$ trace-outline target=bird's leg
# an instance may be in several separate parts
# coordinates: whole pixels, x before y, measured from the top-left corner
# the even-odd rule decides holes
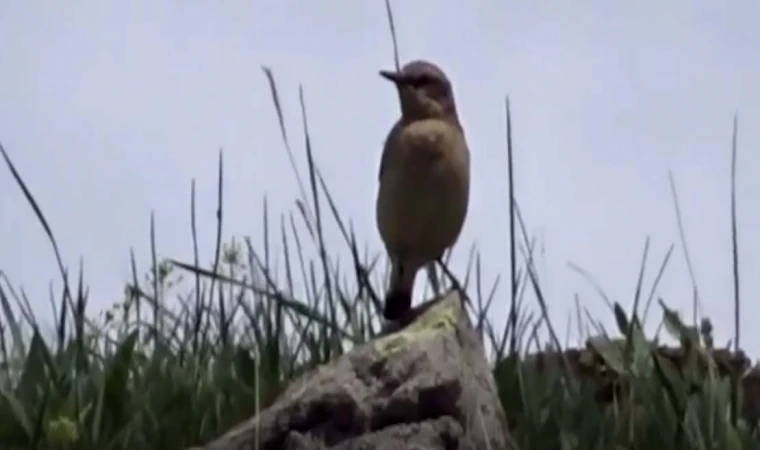
[[[441,293],[441,281],[437,274],[435,261],[432,261],[426,265],[427,276],[432,288],[434,297],[438,297]]]
[[[413,287],[417,268],[407,260],[403,258],[395,258],[392,264],[391,273],[391,281],[388,292],[386,296],[383,314],[386,320],[392,321],[399,320],[411,308]]]

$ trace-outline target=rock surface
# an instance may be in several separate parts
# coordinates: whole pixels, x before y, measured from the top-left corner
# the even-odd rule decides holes
[[[462,305],[459,294],[450,292],[419,307],[408,325],[356,348],[334,361],[317,368],[289,386],[272,406],[202,448],[208,450],[392,450],[401,449],[432,450],[509,449],[506,422],[483,346]]]

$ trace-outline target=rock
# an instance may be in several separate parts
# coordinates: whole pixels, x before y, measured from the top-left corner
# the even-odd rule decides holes
[[[208,450],[383,450],[412,449],[421,450],[508,449],[508,432],[505,417],[483,346],[464,309],[459,294],[452,291],[415,309],[407,325],[354,349],[336,360],[317,368],[291,384],[272,406],[202,448]]]

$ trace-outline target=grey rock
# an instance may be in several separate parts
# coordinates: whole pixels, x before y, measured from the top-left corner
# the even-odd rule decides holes
[[[510,448],[506,422],[483,346],[463,307],[460,295],[452,291],[415,308],[406,323],[328,363],[315,369],[292,383],[273,405],[202,448],[206,450],[377,450],[413,449],[420,450],[501,450]]]

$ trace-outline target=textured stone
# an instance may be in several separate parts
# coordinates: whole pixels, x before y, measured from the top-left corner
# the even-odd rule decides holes
[[[379,450],[412,449],[421,450],[508,449],[508,432],[506,422],[483,346],[462,305],[459,294],[452,291],[417,308],[407,324],[349,352],[336,360],[317,368],[291,384],[272,406],[202,448],[206,450]]]

